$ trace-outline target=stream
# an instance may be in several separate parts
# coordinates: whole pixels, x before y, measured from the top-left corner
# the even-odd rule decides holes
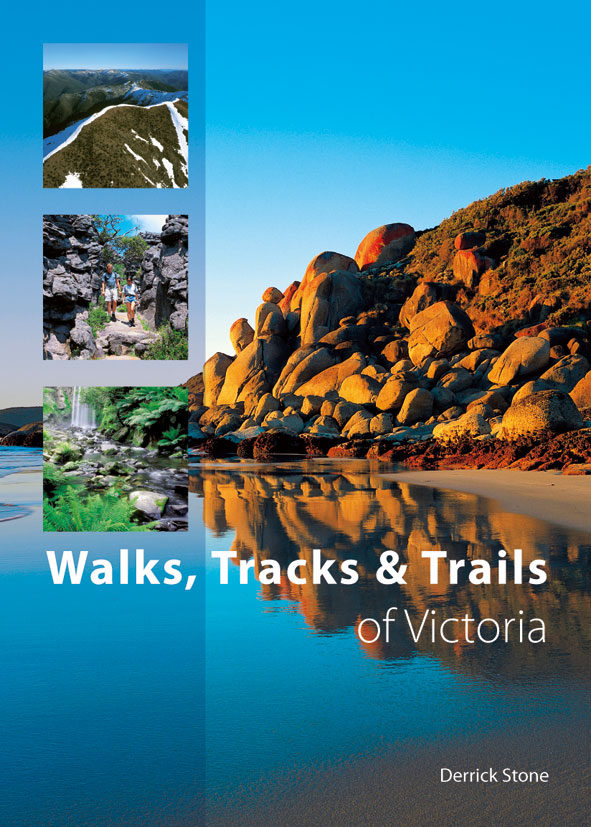
[[[160,519],[157,521],[156,530],[163,531],[188,530],[188,476],[186,459],[166,456],[153,449],[143,448],[116,442],[102,434],[89,423],[84,427],[72,426],[65,428],[52,427],[46,428],[57,443],[68,442],[73,444],[84,452],[80,459],[58,466],[64,473],[93,493],[103,493],[116,483],[120,482],[120,490],[125,494],[137,490],[148,491],[168,498]]]

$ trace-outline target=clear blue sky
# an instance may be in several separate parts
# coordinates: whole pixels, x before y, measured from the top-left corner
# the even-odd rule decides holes
[[[43,69],[50,69],[187,69],[187,44],[172,43],[168,44],[140,43],[45,43],[43,49]],[[125,30],[118,26],[113,28],[113,33],[120,34]]]

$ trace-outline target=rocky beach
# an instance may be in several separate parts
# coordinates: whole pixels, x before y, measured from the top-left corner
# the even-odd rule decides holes
[[[449,468],[516,468],[524,470],[558,470],[568,474],[591,473],[591,358],[588,275],[591,259],[588,242],[591,172],[586,170],[556,181],[526,182],[459,210],[434,229],[417,232],[407,223],[389,223],[370,232],[361,242],[354,257],[329,251],[314,256],[300,281],[265,290],[251,326],[247,318],[236,319],[229,332],[234,354],[216,352],[187,384],[190,396],[190,438],[193,456],[233,456],[258,459],[286,456],[366,457],[420,469]]]

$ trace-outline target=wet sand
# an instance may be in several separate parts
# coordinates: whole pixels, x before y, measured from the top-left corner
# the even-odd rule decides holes
[[[210,804],[206,822],[212,826],[232,824],[253,827],[324,827],[328,824],[361,827],[390,827],[403,824],[421,827],[441,827],[449,825],[512,827],[516,825],[580,825],[588,822],[591,747],[588,738],[572,727],[567,730],[551,728],[532,733],[510,731],[475,742],[436,742],[428,747],[402,748],[390,756],[362,757],[337,767],[315,767],[268,786],[264,782],[240,793],[240,800],[228,805]],[[457,771],[494,768],[500,780],[496,783],[440,783],[441,767]],[[550,773],[548,783],[502,782],[502,770],[506,768]]]
[[[506,512],[534,517],[556,524],[583,531],[591,532],[591,476],[565,476],[552,472],[505,470],[480,470],[407,471],[391,474],[383,474],[386,479],[474,494],[495,500]]]

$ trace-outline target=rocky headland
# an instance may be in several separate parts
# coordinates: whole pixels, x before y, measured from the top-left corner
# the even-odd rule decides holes
[[[299,282],[266,289],[252,323],[241,317],[230,328],[234,354],[217,352],[205,364],[202,373],[190,379],[190,436],[195,454],[265,458],[280,456],[366,457],[423,468],[460,467],[559,469],[569,473],[591,473],[591,346],[590,342],[591,258],[591,170],[586,170],[558,181],[525,182],[462,209],[434,229],[418,232],[406,223],[389,223],[370,232],[361,242],[354,257],[329,251],[315,255]]]
[[[160,342],[164,326],[181,333],[186,332],[188,304],[188,217],[183,215],[169,215],[160,233],[143,234],[146,249],[139,261],[129,260],[127,266],[139,289],[136,327],[129,327],[125,324],[127,317],[124,308],[119,309],[114,323],[97,311],[100,305],[101,281],[105,266],[104,246],[92,215],[50,215],[43,218],[43,357],[54,360],[119,358],[156,358],[151,348]]]

